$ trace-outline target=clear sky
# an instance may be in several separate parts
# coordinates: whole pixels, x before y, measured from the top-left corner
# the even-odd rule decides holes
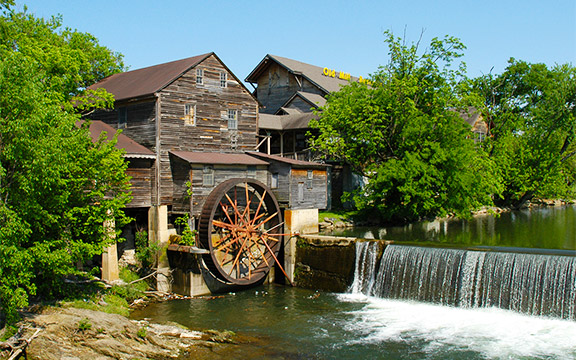
[[[422,44],[427,45],[433,37],[456,36],[467,46],[463,60],[468,64],[468,76],[474,77],[491,72],[501,73],[510,57],[533,63],[541,62],[549,65],[569,63],[576,65],[576,0],[379,0],[335,0],[331,1],[299,0],[203,0],[97,0],[16,0],[16,8],[22,10],[25,4],[30,12],[41,18],[62,14],[64,26],[93,34],[105,46],[124,55],[125,62],[131,70],[214,51],[242,81],[267,54],[282,56],[319,66],[346,72],[356,76],[367,76],[389,61],[383,31],[390,30],[402,37],[405,31],[408,42],[417,41],[424,29]]]

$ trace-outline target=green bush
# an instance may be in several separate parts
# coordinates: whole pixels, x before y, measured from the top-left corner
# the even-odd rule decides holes
[[[190,229],[189,222],[189,213],[184,216],[180,217],[175,220],[175,225],[182,227],[181,236],[179,242],[181,245],[194,246],[196,245],[196,239],[197,231]]]
[[[142,268],[146,269],[153,268],[157,261],[157,255],[159,250],[159,246],[155,243],[150,243],[148,238],[148,234],[145,230],[140,230],[136,232],[135,238],[136,252],[135,254],[136,258],[140,263]]]

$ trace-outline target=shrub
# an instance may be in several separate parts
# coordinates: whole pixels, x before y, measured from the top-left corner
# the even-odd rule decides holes
[[[148,239],[148,233],[143,230],[138,230],[135,236],[136,254],[136,258],[140,263],[143,268],[151,268],[155,266],[157,258],[157,254],[159,250],[159,246],[155,243],[150,243]]]
[[[196,239],[197,231],[190,229],[189,222],[189,213],[184,216],[180,217],[175,220],[175,225],[180,226],[183,228],[181,232],[181,237],[179,241],[180,245],[195,246],[196,244]]]

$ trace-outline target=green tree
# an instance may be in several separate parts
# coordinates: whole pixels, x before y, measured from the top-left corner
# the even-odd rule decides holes
[[[576,153],[576,68],[570,65],[559,65],[549,68],[543,64],[532,64],[511,59],[507,68],[501,75],[487,75],[475,80],[477,90],[483,97],[486,116],[490,121],[491,133],[487,141],[483,144],[488,154],[495,160],[503,176],[504,189],[502,202],[507,205],[519,207],[535,196],[575,198],[576,165],[574,157]]]
[[[492,162],[481,152],[477,151],[471,136],[470,126],[459,115],[477,100],[470,93],[465,80],[463,63],[456,69],[451,68],[452,63],[462,55],[464,45],[456,38],[433,39],[427,52],[419,55],[418,44],[406,45],[391,33],[386,31],[386,41],[389,47],[390,62],[375,73],[370,84],[353,83],[327,97],[327,104],[318,113],[319,119],[310,124],[319,131],[313,140],[313,146],[332,157],[349,164],[367,179],[366,186],[353,195],[359,209],[377,209],[385,220],[405,221],[451,213],[467,217],[472,209],[492,203],[491,194],[498,192],[498,181],[492,174]]]
[[[98,141],[94,144],[90,137],[87,124],[81,124],[79,114],[73,105],[80,105],[82,110],[89,111],[90,106],[110,105],[112,97],[106,93],[86,94],[84,88],[91,83],[120,70],[122,66],[120,57],[100,46],[92,36],[67,29],[60,30],[60,21],[37,19],[28,14],[6,10],[0,20],[0,309],[10,323],[16,319],[16,310],[27,304],[31,295],[49,297],[66,295],[63,277],[76,273],[75,264],[102,252],[103,247],[111,241],[106,235],[103,222],[113,216],[120,227],[127,220],[122,209],[129,200],[128,184],[122,152],[116,149],[114,142]]]

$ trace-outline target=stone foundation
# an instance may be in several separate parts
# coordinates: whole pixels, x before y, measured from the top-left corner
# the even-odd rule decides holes
[[[307,235],[299,236],[296,245],[295,284],[299,287],[336,292],[345,292],[352,282],[354,274],[355,262],[355,238]]]

